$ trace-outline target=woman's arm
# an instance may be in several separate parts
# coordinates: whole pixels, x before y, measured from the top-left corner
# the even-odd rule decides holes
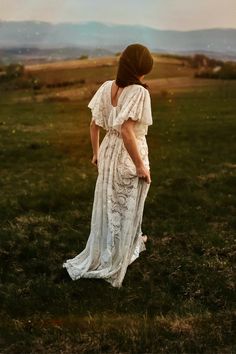
[[[136,139],[133,128],[135,123],[130,117],[128,120],[124,122],[121,126],[121,133],[124,143],[125,146],[136,167],[137,175],[142,178],[145,178],[146,182],[149,183],[151,182],[150,174],[149,170],[145,167],[137,147]]]
[[[92,147],[93,153],[93,157],[91,162],[95,165],[97,166],[98,154],[99,146],[100,128],[95,122],[94,120],[91,120],[90,127],[90,135]]]

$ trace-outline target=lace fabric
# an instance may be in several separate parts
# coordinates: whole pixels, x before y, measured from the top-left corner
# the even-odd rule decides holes
[[[111,127],[120,131],[120,128],[123,122],[129,118],[136,120],[135,131],[138,135],[146,135],[148,130],[147,127],[153,123],[151,108],[151,98],[148,90],[142,86],[136,84],[125,87],[126,92],[123,95],[123,90],[119,99],[117,107],[112,107],[110,98],[112,81],[111,79],[102,84],[98,89],[90,101],[88,105],[92,112],[92,119],[95,120],[96,124],[107,130]]]

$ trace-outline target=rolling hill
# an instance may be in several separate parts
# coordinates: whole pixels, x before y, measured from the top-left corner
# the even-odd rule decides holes
[[[36,55],[36,49],[38,57],[48,55],[48,51],[52,51],[52,55],[56,54],[54,48],[60,57],[73,57],[76,55],[87,54],[91,56],[96,55],[103,55],[120,51],[128,44],[138,42],[148,46],[152,52],[185,53],[191,53],[200,52],[206,54],[211,53],[211,56],[216,56],[222,59],[236,59],[236,29],[221,29],[221,28],[186,31],[163,30],[139,25],[122,25],[103,23],[94,21],[78,23],[62,23],[54,24],[45,22],[31,21],[2,21],[0,24],[0,44],[1,56],[8,55],[6,56],[19,54],[19,49],[23,50],[23,55]]]

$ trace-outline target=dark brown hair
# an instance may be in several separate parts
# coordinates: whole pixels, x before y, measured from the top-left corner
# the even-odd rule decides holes
[[[117,74],[115,82],[120,87],[124,87],[128,86],[132,84],[138,84],[148,89],[148,85],[139,81],[138,77],[149,73],[152,69],[153,65],[153,58],[148,48],[140,44],[136,43],[128,46],[125,49],[121,54],[119,61]]]

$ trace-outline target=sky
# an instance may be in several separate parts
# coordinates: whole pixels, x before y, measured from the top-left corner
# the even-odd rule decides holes
[[[15,21],[18,20],[32,20],[45,21],[54,23],[65,22],[72,22],[74,23],[92,21],[96,21],[115,24],[142,25],[159,29],[182,30],[182,31],[189,30],[209,28],[236,28],[236,0],[199,0],[195,1],[185,0],[117,0],[115,1],[107,0],[9,0],[0,0],[0,21],[7,20]]]

